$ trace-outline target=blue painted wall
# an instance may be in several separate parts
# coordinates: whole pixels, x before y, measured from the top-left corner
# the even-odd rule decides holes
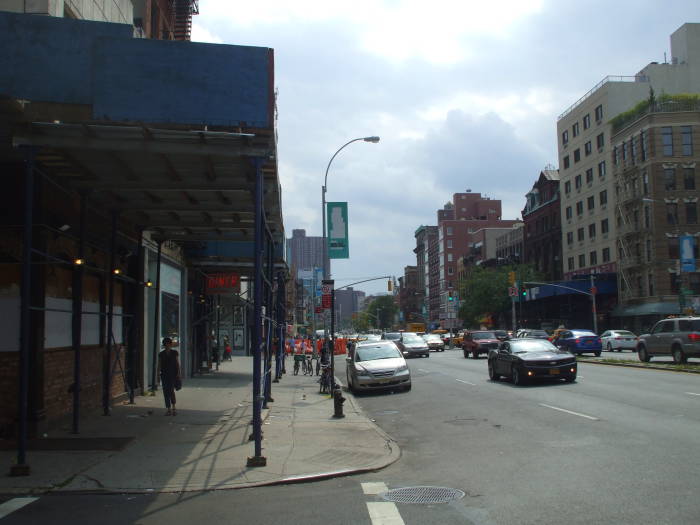
[[[210,241],[200,248],[196,248],[190,247],[186,248],[186,255],[193,258],[202,257],[242,258],[254,258],[254,243],[247,241]],[[282,244],[277,243],[274,248],[274,256],[275,260],[281,260],[283,253],[283,249]]]
[[[0,20],[0,94],[29,100],[92,105],[94,119],[102,120],[261,127],[272,128],[274,83],[272,50],[267,48],[138,39],[132,38],[132,28],[128,25],[96,22],[1,12]]]

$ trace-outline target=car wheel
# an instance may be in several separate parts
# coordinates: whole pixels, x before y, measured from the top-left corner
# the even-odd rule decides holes
[[[489,378],[493,381],[498,381],[500,377],[500,375],[495,372],[495,366],[491,359],[488,363],[488,368]]]
[[[672,352],[673,362],[677,364],[681,364],[686,362],[686,358],[682,350],[679,346],[675,346],[672,348]]]
[[[614,350],[610,342],[608,342],[607,345],[606,350],[609,352],[615,351]]]
[[[600,357],[601,353],[601,351],[597,351],[595,352],[594,353],[594,354],[596,357]]]
[[[468,358],[468,354],[466,350],[464,350],[463,353],[465,359]]]
[[[520,386],[522,385],[524,381],[520,371],[517,367],[513,367],[512,370],[512,378],[513,384]]]
[[[473,350],[472,353],[472,358],[474,359],[478,359],[479,355],[479,352],[477,350]]]
[[[574,374],[575,375],[570,375],[566,377],[565,376],[565,381],[568,382],[572,383],[576,381],[576,375]]]
[[[405,386],[403,390],[405,391],[403,392],[407,392],[411,391],[411,387],[412,385],[410,384],[406,386]]]
[[[645,362],[649,362],[650,360],[651,359],[645,346],[640,346],[638,349],[638,356],[640,361]]]
[[[427,358],[431,357],[430,356],[429,352],[428,354],[425,354],[426,359]]]
[[[355,393],[355,389],[351,380],[349,373],[346,373],[346,377],[348,388],[349,391],[354,394]]]

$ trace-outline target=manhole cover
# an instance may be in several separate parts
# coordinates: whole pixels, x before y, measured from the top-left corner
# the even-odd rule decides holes
[[[444,487],[422,486],[416,487],[407,487],[391,490],[381,495],[384,500],[399,503],[427,504],[440,503],[447,503],[451,501],[463,498],[466,494],[461,490]]]

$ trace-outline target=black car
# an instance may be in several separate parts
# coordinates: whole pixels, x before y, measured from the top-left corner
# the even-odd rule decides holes
[[[573,354],[566,350],[558,348],[548,341],[541,339],[519,338],[503,342],[498,349],[490,349],[488,356],[488,370],[490,379],[496,381],[502,376],[509,376],[515,385],[521,385],[529,379],[542,378],[564,379],[569,382],[576,381],[577,365],[576,358]]]

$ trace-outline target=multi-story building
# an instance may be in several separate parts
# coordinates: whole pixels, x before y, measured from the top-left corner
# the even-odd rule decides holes
[[[433,235],[429,236],[427,240],[427,259],[428,273],[427,278],[428,298],[426,306],[427,310],[427,316],[430,321],[430,328],[433,329],[440,327],[440,308],[441,304],[440,287],[440,268],[439,245],[437,227]]]
[[[546,169],[541,171],[538,179],[526,196],[526,204],[522,212],[524,224],[524,255],[522,262],[533,266],[534,270],[542,274],[544,281],[557,281],[562,279],[561,220],[560,210],[559,175],[558,170]],[[596,227],[594,223],[588,233],[595,239]],[[569,232],[566,240],[573,243],[573,233]]]
[[[348,288],[335,291],[335,299],[336,329],[340,330],[349,328],[352,323],[353,315],[360,311],[360,306],[363,302],[365,297],[365,292],[353,289],[352,286]]]
[[[443,328],[450,329],[458,328],[459,323],[457,316],[459,305],[457,290],[459,263],[461,257],[468,256],[474,242],[475,233],[485,228],[508,228],[513,226],[518,220],[501,220],[501,201],[484,197],[479,193],[468,192],[453,194],[453,200],[437,211],[438,227],[438,251],[439,263],[440,323]],[[495,255],[495,239],[492,247]]]
[[[438,317],[431,317],[430,313],[431,289],[431,277],[429,259],[429,246],[431,242],[436,243],[438,235],[437,226],[425,226],[421,225],[415,232],[416,246],[413,251],[416,255],[417,279],[416,289],[420,303],[419,310],[425,321],[427,326],[432,322],[436,321]],[[439,306],[439,297],[437,303]],[[437,277],[437,272],[434,277]]]
[[[560,164],[562,244],[564,279],[599,273],[613,273],[617,271],[616,239],[614,206],[611,201],[614,183],[609,173],[611,158],[610,144],[611,132],[610,118],[627,110],[648,96],[652,88],[657,93],[674,93],[695,92],[700,90],[700,24],[685,24],[671,35],[671,63],[651,63],[632,77],[610,76],[605,78],[559,116],[557,123],[558,148]]]
[[[413,322],[425,322],[425,318],[421,311],[422,295],[418,286],[418,278],[419,272],[417,266],[406,266],[404,269],[404,274],[399,280],[398,302],[400,313],[400,318],[404,323]]]
[[[287,261],[290,267],[294,267],[298,270],[310,270],[323,267],[323,237],[306,236],[306,231],[303,229],[294,229],[292,232],[292,237],[287,239]]]
[[[509,230],[503,233],[496,238],[496,255],[497,259],[507,264],[519,264],[522,260],[524,249],[524,223],[517,223]]]
[[[700,102],[684,97],[664,97],[665,101],[651,101],[647,108],[613,120],[612,153],[612,172],[614,184],[615,220],[617,234],[618,280],[618,305],[613,314],[621,318],[620,324],[634,330],[647,328],[662,316],[679,313],[687,307],[700,312],[700,276],[695,267],[700,226],[698,217],[700,148]],[[689,252],[681,254],[681,246],[688,244]]]

